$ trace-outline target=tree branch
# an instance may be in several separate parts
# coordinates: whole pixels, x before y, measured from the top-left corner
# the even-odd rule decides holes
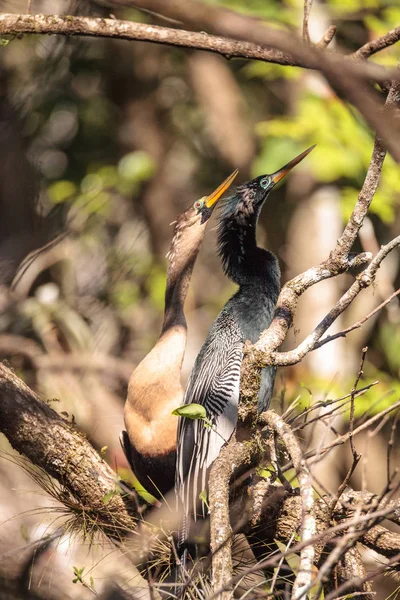
[[[121,537],[135,529],[135,520],[128,511],[123,499],[118,490],[116,475],[103,460],[83,435],[76,431],[49,406],[43,402],[17,377],[4,365],[0,364],[0,431],[5,434],[13,448],[56,479],[71,496],[71,500],[75,502],[75,510],[85,516],[86,523],[95,529],[99,528],[112,538]]]
[[[321,340],[314,345],[313,350],[317,349],[321,347],[327,343],[332,341],[341,337],[346,337],[347,334],[356,329],[360,327],[368,320],[381,310],[388,304],[396,297],[400,294],[400,288],[399,288],[385,300],[361,319],[352,325],[341,331],[335,334],[326,337]]]
[[[65,16],[54,15],[2,14],[0,18],[0,35],[15,34],[54,34],[58,35],[114,38],[132,41],[145,41],[165,45],[192,49],[203,50],[222,55],[227,58],[242,58],[259,60],[289,66],[303,66],[292,56],[266,46],[208,34],[203,32],[197,32],[114,19],[103,19],[91,17]]]
[[[298,442],[289,425],[283,421],[284,420],[271,410],[261,414],[259,418],[259,422],[264,425],[275,431],[280,439],[286,447],[290,455],[294,465],[299,483],[302,506],[301,533],[301,541],[304,545],[301,551],[299,569],[293,586],[292,597],[295,600],[303,596],[303,590],[311,584],[312,578],[315,549],[313,544],[306,544],[312,538],[316,531],[314,512],[313,490],[310,473]]]
[[[297,58],[296,53],[293,49],[288,53],[261,44],[199,32],[114,19],[103,19],[91,17],[32,14],[6,14],[0,14],[0,35],[43,34],[53,34],[57,35],[114,38],[132,41],[143,41],[184,48],[202,50],[218,54],[228,58],[237,58],[252,59],[287,66],[294,66],[306,68],[313,68],[310,64]],[[383,82],[391,78],[394,73],[380,66],[359,61],[358,66],[359,75],[368,78]],[[334,36],[337,27],[331,26],[316,47],[323,48],[327,46]],[[382,38],[376,40],[377,45],[381,45],[380,50],[400,40],[400,33],[397,40],[393,35],[389,37],[386,45]],[[350,57],[337,54],[338,58],[345,59]]]
[[[363,289],[370,286],[375,280],[376,274],[380,265],[389,253],[400,246],[400,236],[398,236],[390,242],[381,248],[381,249],[367,268],[358,276],[355,281],[326,316],[322,320],[308,337],[294,350],[282,353],[271,353],[269,360],[277,366],[287,366],[298,362],[311,351],[315,349],[318,341],[327,330],[335,321],[348,307]]]
[[[367,43],[358,49],[352,56],[358,59],[366,59],[378,52],[394,44],[400,40],[400,26],[399,26],[380,37]]]
[[[304,0],[303,17],[303,28],[302,33],[304,42],[311,44],[311,41],[309,31],[309,19],[313,0]]]
[[[238,442],[234,435],[223,448],[211,468],[209,480],[210,529],[212,561],[212,587],[214,591],[222,589],[224,590],[219,597],[220,600],[229,600],[232,595],[232,589],[230,585],[232,578],[232,530],[230,522],[230,510],[229,506],[230,482],[234,470],[238,468],[242,469],[252,464],[255,458],[260,452],[257,444]]]

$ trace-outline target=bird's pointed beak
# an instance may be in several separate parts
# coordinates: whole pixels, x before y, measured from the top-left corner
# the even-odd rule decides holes
[[[271,175],[271,179],[275,186],[276,182],[277,183],[286,175],[310,153],[315,147],[315,145],[313,145],[295,158],[283,167],[273,174]]]
[[[218,188],[211,193],[206,199],[205,204],[207,208],[211,208],[219,199],[223,194],[230,186],[236,177],[239,171],[237,168],[236,170],[229,175],[218,187]]]

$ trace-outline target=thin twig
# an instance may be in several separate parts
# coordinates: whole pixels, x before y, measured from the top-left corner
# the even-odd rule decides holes
[[[394,419],[391,430],[391,432],[387,447],[387,480],[389,481],[391,477],[391,464],[390,466],[391,455],[393,450],[396,431],[398,421],[400,416],[400,412],[397,412]]]
[[[361,319],[352,325],[345,329],[335,334],[330,335],[325,337],[315,344],[313,350],[317,349],[321,347],[327,343],[341,337],[345,337],[350,332],[360,327],[368,320],[390,303],[394,298],[400,294],[400,288],[399,288],[373,310]]]
[[[319,42],[316,43],[316,47],[322,49],[327,48],[332,41],[336,33],[337,29],[336,25],[331,25],[327,30],[324,35]]]
[[[357,387],[361,377],[363,374],[363,368],[366,356],[368,350],[368,346],[362,349],[362,355],[359,367],[354,385],[351,391],[350,413],[349,424],[349,432],[350,436],[349,440],[354,462],[358,462],[360,458],[356,450],[353,436],[354,426],[355,400],[355,396],[357,391]]]
[[[304,0],[303,25],[303,39],[306,43],[311,44],[311,40],[309,32],[309,21],[310,13],[313,1],[314,0]]]
[[[348,431],[339,438],[332,441],[321,449],[309,451],[305,453],[305,457],[307,460],[313,458],[318,454],[318,459],[329,451],[338,446],[342,445],[348,441],[350,437],[350,433]],[[353,431],[352,435],[355,436],[362,432],[394,410],[400,409],[400,400],[396,402],[396,403],[367,420]],[[293,467],[292,461],[283,466],[281,470],[285,471]],[[314,464],[315,461],[311,461],[310,465]]]

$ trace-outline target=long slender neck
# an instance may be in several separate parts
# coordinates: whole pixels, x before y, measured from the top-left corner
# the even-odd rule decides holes
[[[187,329],[186,319],[184,313],[184,304],[187,296],[189,284],[196,258],[195,256],[187,263],[182,271],[178,272],[173,268],[168,268],[166,289],[165,296],[165,306],[163,323],[162,328],[162,334],[174,326],[182,326]]]
[[[230,278],[242,288],[250,286],[262,286],[269,296],[277,299],[280,286],[280,273],[278,260],[272,252],[258,247],[256,241],[256,231],[258,216],[257,212],[249,214],[238,212],[234,215],[228,215],[221,220],[218,238],[219,251],[225,272]]]
[[[194,266],[205,232],[205,226],[198,220],[190,226],[178,223],[175,230],[175,233],[168,256],[169,260],[165,297],[165,304],[164,317],[161,335],[173,327],[180,326],[187,330],[187,325],[184,313],[184,304],[188,293],[188,289]]]

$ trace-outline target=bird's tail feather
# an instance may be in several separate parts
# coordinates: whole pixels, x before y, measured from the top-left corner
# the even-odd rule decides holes
[[[175,583],[176,584],[175,593],[178,598],[182,598],[184,593],[183,585],[186,581],[187,565],[188,551],[187,540],[189,532],[189,520],[187,514],[184,514],[182,522],[178,530],[178,543],[177,552],[179,561],[177,565]]]

